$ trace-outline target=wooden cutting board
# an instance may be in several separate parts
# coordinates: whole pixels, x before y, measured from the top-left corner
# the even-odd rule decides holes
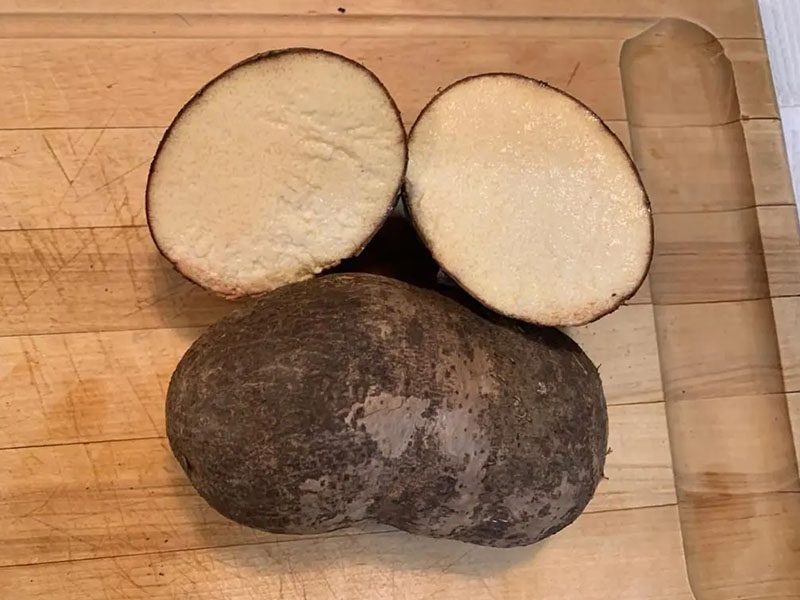
[[[170,3],[126,0],[0,0],[0,540],[0,597],[12,599],[220,598],[235,599],[660,599],[800,599],[800,487],[790,419],[800,426],[800,241],[756,0],[507,0],[503,2],[371,0],[354,5],[313,0],[176,0]],[[240,527],[218,516],[195,494],[169,452],[164,437],[163,406],[166,382],[180,355],[208,324],[232,308],[183,280],[157,255],[144,225],[143,190],[149,160],[166,125],[195,89],[229,65],[257,51],[286,46],[324,47],[362,61],[384,80],[409,124],[436,90],[462,76],[487,71],[518,71],[562,87],[594,109],[631,149],[652,197],[656,223],[656,255],[649,280],[632,302],[592,325],[570,331],[600,367],[610,407],[611,436],[606,479],[586,512],[569,528],[535,547],[499,550],[419,537],[375,525],[313,537],[271,535]]]

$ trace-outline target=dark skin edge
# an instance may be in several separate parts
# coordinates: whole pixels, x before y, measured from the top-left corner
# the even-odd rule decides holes
[[[620,140],[594,111],[581,101],[570,94],[543,81],[517,73],[505,72],[492,72],[469,76],[456,81],[441,90],[435,95],[431,99],[419,113],[407,136],[408,145],[412,141],[415,129],[425,113],[437,100],[452,88],[471,80],[483,77],[512,77],[531,82],[567,97],[582,107],[601,127],[615,142],[626,158],[642,190],[645,206],[650,216],[650,245],[647,264],[639,281],[628,294],[619,296],[611,308],[589,320],[581,323],[571,324],[576,326],[589,324],[615,311],[638,292],[645,280],[653,260],[654,244],[654,223],[652,217],[652,207],[640,175],[635,164]],[[401,192],[403,206],[418,235],[430,250],[433,246],[432,242],[426,238],[414,215],[409,198],[414,193],[407,179],[403,183]],[[519,318],[502,312],[484,303],[484,301],[444,267],[435,252],[431,250],[432,256],[447,275],[471,296],[491,310],[514,320]],[[534,325],[549,326],[553,325],[540,323],[526,319],[526,321]]]
[[[395,114],[402,133],[402,143],[405,152],[403,164],[403,170],[395,187],[395,191],[385,214],[377,223],[371,235],[357,248],[351,253],[350,257],[357,257],[376,235],[395,209],[401,194],[408,158],[408,139],[402,121],[402,117],[396,103],[386,87],[374,72],[355,60],[327,50],[302,47],[277,49],[255,54],[229,67],[202,86],[179,110],[161,138],[149,167],[145,195],[145,213],[149,232],[155,246],[163,258],[168,261],[177,272],[190,281],[214,294],[221,295],[229,299],[239,299],[245,295],[226,296],[207,287],[180,269],[176,261],[169,257],[161,247],[153,234],[150,195],[152,177],[157,168],[158,159],[163,148],[169,140],[175,126],[196,101],[200,100],[210,87],[223,80],[226,76],[240,67],[256,62],[267,60],[290,54],[315,54],[320,53],[336,58],[365,71],[383,91]],[[334,262],[324,267],[323,272],[334,268],[340,262]]]

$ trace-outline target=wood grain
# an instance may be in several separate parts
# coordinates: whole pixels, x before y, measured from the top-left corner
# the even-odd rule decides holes
[[[772,296],[797,296],[800,292],[800,235],[798,231],[798,215],[796,206],[767,206],[758,208],[758,218],[764,250],[770,290]]]
[[[7,565],[74,560],[89,558],[242,543],[276,538],[230,522],[211,509],[193,489],[174,460],[165,439],[139,440],[5,450],[0,453],[0,473],[8,483],[0,493],[0,525],[4,533],[4,543],[0,553],[0,565]]]
[[[186,328],[13,337],[0,338],[0,375],[4,382],[0,395],[0,448],[6,448],[164,436],[164,401],[168,380],[181,355],[203,328]]]
[[[768,394],[701,399],[685,399],[668,403],[669,424],[682,433],[682,443],[672,445],[677,485],[683,494],[758,494],[774,492],[788,493],[800,491],[800,485],[790,423],[787,418],[787,402],[784,394]],[[753,437],[752,431],[772,432],[770,436]]]
[[[63,14],[25,12],[13,14],[5,13],[0,21],[0,38],[136,38],[147,39],[170,38],[247,38],[300,37],[309,35],[309,15],[292,14],[220,13],[104,13],[100,12]],[[624,18],[610,17],[597,19],[563,16],[546,17],[533,15],[523,17],[487,16],[466,13],[417,15],[403,14],[365,15],[352,12],[345,18],[335,9],[331,12],[313,15],[313,29],[318,40],[328,37],[362,37],[368,32],[370,36],[439,38],[473,36],[478,37],[510,36],[514,37],[563,38],[568,28],[570,38],[624,39],[635,35],[651,21],[646,18]]]
[[[304,15],[317,17],[326,13],[344,19],[359,15],[391,15],[459,17],[465,15],[490,17],[523,18],[534,16],[541,18],[574,18],[591,20],[640,18],[649,20],[680,15],[711,30],[719,37],[763,37],[754,0],[709,0],[699,3],[694,0],[629,0],[625,2],[588,0],[575,0],[566,5],[559,0],[538,0],[534,6],[525,0],[511,0],[499,4],[482,2],[478,0],[451,0],[432,2],[428,0],[397,1],[371,0],[346,7],[347,18],[340,13],[341,2],[328,0],[280,0],[264,3],[257,0],[213,1],[179,0],[167,7],[155,0],[138,1],[134,0],[70,0],[59,3],[58,14],[107,13],[138,14],[181,13],[184,17],[199,14],[231,14]],[[0,5],[0,12],[12,15],[16,13],[51,13],[54,7],[46,0],[30,0],[22,7],[13,0],[4,0]]]
[[[681,517],[688,573],[697,597],[703,597],[712,600],[734,598],[765,598],[785,600],[797,598],[800,587],[800,570],[796,569],[798,548],[800,543],[800,521],[793,517],[800,511],[800,492],[784,493],[706,495],[695,497],[690,494],[681,497]],[[741,522],[746,526],[731,526]],[[754,567],[764,565],[755,572]]]
[[[693,398],[726,397],[766,393],[783,393],[783,384],[781,362],[774,335],[775,328],[769,299],[740,302],[655,306],[655,316],[660,337],[664,340],[659,347],[662,371],[670,376],[664,379],[664,392],[667,397],[687,396]],[[760,329],[768,333],[762,336],[753,336]]]
[[[0,178],[7,183],[0,190],[0,230],[145,225],[144,192],[148,167],[162,132],[161,128],[132,129],[22,130],[0,132]]]
[[[6,107],[0,118],[0,128],[52,128],[165,127],[194,91],[230,65],[257,52],[274,48],[319,45],[313,37],[271,37],[264,39],[160,39],[154,40],[106,39],[0,40],[0,70],[16,73],[0,91],[0,99]],[[568,88],[605,118],[624,119],[621,94],[608,94],[602,90],[618,89],[618,40],[571,40],[491,37],[431,38],[365,37],[326,37],[325,47],[360,61],[375,71],[393,95],[407,124],[412,121],[437,89],[470,74],[507,69],[511,63],[523,72]],[[431,69],[408,69],[407,64],[435,64]],[[579,62],[582,69],[569,81],[573,70]],[[171,85],[159,85],[168,79]]]
[[[779,116],[767,53],[766,46],[764,40],[736,39],[726,40],[720,39],[727,58],[730,62],[732,71],[734,75],[735,85],[741,113],[735,117],[745,120]]]
[[[659,365],[652,305],[631,305],[622,307],[607,317],[585,326],[565,329],[566,333],[576,341],[599,368],[608,404],[621,404],[655,402],[663,401],[661,378]]]
[[[0,335],[9,335],[192,326],[205,325],[232,310],[233,304],[213,297],[184,279],[157,253],[146,227],[131,228],[63,229],[0,232]]]
[[[792,186],[791,179],[786,159],[785,146],[780,121],[769,119],[757,119],[742,122],[743,127],[756,205],[763,206],[772,206],[781,205],[796,206]]]
[[[363,598],[406,600],[425,598],[491,600],[503,599],[580,597],[586,600],[690,600],[675,506],[582,515],[574,525],[541,545],[502,551],[443,540],[431,540],[398,532],[163,553],[0,569],[0,595],[6,596],[24,588],[29,599],[58,598],[62,600],[163,599],[190,597],[200,599],[241,599],[254,597],[280,600]],[[623,575],[619,565],[626,565]]]
[[[756,210],[754,206],[748,209],[697,213],[667,212],[654,215],[655,229],[657,241],[650,275],[652,294],[659,304],[671,304],[749,300],[769,297],[770,291]]]
[[[747,147],[742,126],[738,121],[725,125],[713,125],[701,127],[694,125],[682,125],[636,126],[632,132],[634,151],[656,215],[664,213],[714,213],[719,211],[744,209],[755,205],[754,187],[750,175]]]
[[[657,242],[649,280],[653,295],[660,304],[731,301],[762,299],[772,296],[795,296],[800,294],[800,235],[798,231],[797,208],[791,205],[762,206],[707,212],[668,212],[655,215]]]

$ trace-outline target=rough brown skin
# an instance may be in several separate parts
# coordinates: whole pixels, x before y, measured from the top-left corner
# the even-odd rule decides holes
[[[529,545],[571,524],[589,502],[602,475],[607,442],[607,412],[598,372],[576,344],[556,330],[524,328],[500,317],[493,323],[447,297],[381,276],[354,273],[330,275],[281,288],[211,327],[185,354],[171,379],[167,401],[167,431],[171,448],[197,491],[220,513],[243,524],[279,533],[321,533],[371,519],[414,533],[497,547]]]
[[[414,133],[414,129],[421,118],[428,109],[439,97],[450,89],[460,84],[475,78],[491,76],[516,77],[520,79],[528,80],[566,96],[584,108],[616,143],[628,159],[629,164],[639,183],[644,193],[644,198],[647,210],[652,215],[651,204],[636,166],[622,143],[616,135],[594,111],[581,101],[567,92],[540,80],[516,73],[504,72],[490,72],[466,77],[456,81],[437,92],[419,113],[407,136],[409,144]],[[621,295],[615,304],[605,312],[582,324],[587,324],[595,321],[615,311],[638,292],[646,277],[652,262],[654,247],[654,224],[651,216],[650,222],[651,238],[647,267],[637,285],[626,295]],[[401,192],[403,206],[419,236],[430,250],[433,245],[425,237],[421,228],[415,218],[408,199],[411,193],[409,181],[405,180]],[[447,272],[434,252],[430,253],[440,266],[442,271],[470,295],[493,311],[498,312],[496,308],[486,305],[482,299],[460,281],[451,273]]]
[[[201,98],[208,88],[231,72],[244,65],[290,53],[323,53],[357,66],[366,72],[383,90],[388,98],[403,132],[403,142],[405,150],[405,156],[404,165],[408,160],[408,152],[407,137],[402,121],[401,113],[389,91],[375,73],[360,63],[347,57],[327,50],[303,47],[288,48],[271,50],[253,55],[229,67],[202,86],[179,110],[162,136],[148,170],[148,176],[145,193],[145,214],[151,238],[161,256],[171,264],[173,268],[185,278],[199,286],[211,292],[232,300],[240,298],[241,294],[226,295],[210,289],[183,271],[178,263],[168,256],[161,247],[156,239],[151,226],[150,193],[150,186],[152,175],[158,166],[158,159],[162,149],[169,139],[175,125],[180,119],[186,110],[196,101]],[[350,256],[354,257],[359,255],[381,228],[392,213],[401,195],[403,184],[404,174],[401,174],[393,199],[387,209],[385,216],[377,224],[371,235],[367,238],[361,246],[354,249]],[[336,262],[325,266],[325,269],[330,269],[340,263]]]

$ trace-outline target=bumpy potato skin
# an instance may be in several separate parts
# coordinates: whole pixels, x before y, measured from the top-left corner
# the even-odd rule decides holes
[[[172,450],[198,492],[219,512],[241,523],[277,533],[321,533],[371,519],[415,533],[498,547],[532,544],[570,524],[589,502],[603,473],[607,439],[607,411],[597,370],[576,344],[557,331],[526,327],[501,319],[490,321],[447,297],[381,276],[354,273],[332,275],[284,287],[212,326],[186,353],[171,379],[167,401],[167,431]]]

